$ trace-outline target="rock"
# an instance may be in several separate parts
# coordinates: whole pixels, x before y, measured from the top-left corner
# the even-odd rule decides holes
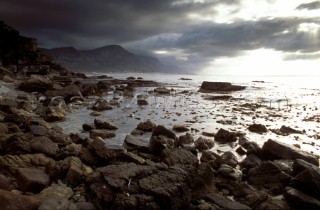
[[[142,165],[146,163],[146,160],[138,155],[135,154],[131,152],[127,152],[121,156],[121,161],[126,162],[130,162],[140,165]]]
[[[195,186],[193,189],[194,192],[198,190],[199,194],[206,194],[215,190],[215,180],[216,171],[211,167],[209,163],[203,162],[201,163],[200,163],[196,171],[195,180],[194,179],[195,185]]]
[[[228,151],[228,152],[223,153],[218,159],[220,163],[221,164],[225,164],[230,166],[234,168],[238,165],[238,161],[237,158],[232,152]]]
[[[79,158],[77,157],[70,157],[69,162],[70,166],[69,168],[65,179],[68,184],[72,186],[77,186],[82,182],[83,182],[88,173],[91,173],[92,169],[89,167],[83,164]]]
[[[136,150],[144,152],[148,152],[149,150],[149,142],[145,140],[144,140],[132,135],[127,135],[124,141],[124,144],[123,144],[126,149],[129,150],[129,149]]]
[[[160,170],[153,174],[144,178],[140,179],[138,183],[140,188],[145,192],[154,196],[156,201],[161,201],[157,203],[161,208],[165,208],[169,207],[173,209],[186,209],[189,205],[191,198],[191,192],[189,187],[192,180],[192,176],[188,170],[181,166],[177,165],[171,167],[167,170]]]
[[[200,159],[201,162],[208,162],[216,160],[219,156],[220,158],[220,156],[215,154],[214,152],[207,150],[203,151],[202,150],[202,155]]]
[[[94,123],[97,129],[102,129],[113,130],[117,130],[118,128],[114,125],[111,124],[107,122],[96,119],[95,118]]]
[[[299,134],[303,134],[303,132],[289,127],[283,125],[282,127],[281,125],[280,132],[282,132],[284,134],[293,134],[291,133]]]
[[[134,136],[140,136],[144,134],[144,132],[140,130],[136,129],[135,129],[133,130],[132,130],[130,134]]]
[[[249,131],[261,134],[264,133],[268,132],[268,130],[264,125],[260,124],[253,124],[249,126],[248,129]]]
[[[3,135],[8,133],[9,131],[9,130],[8,126],[4,123],[0,123],[0,136],[4,136]]]
[[[52,88],[53,86],[53,85],[52,81],[42,77],[33,77],[22,83],[18,86],[18,89],[22,90],[26,92],[41,92],[41,93],[46,91]]]
[[[32,139],[29,143],[31,148],[33,152],[38,153],[42,153],[47,155],[51,157],[54,157],[56,154],[59,148],[57,144],[53,143],[49,138],[45,136],[40,136],[42,137],[36,137]]]
[[[59,146],[65,146],[70,144],[71,143],[71,139],[62,133],[53,131],[49,133],[48,137],[49,137],[51,141]]]
[[[232,85],[231,83],[227,82],[213,82],[203,81],[201,87],[200,86],[199,92],[210,93],[208,92],[223,91],[237,91],[245,89],[246,88],[242,86]]]
[[[102,115],[102,113],[97,111],[95,111],[89,114],[92,116],[98,116]]]
[[[286,193],[285,191],[284,197],[288,202],[292,208],[297,209],[320,209],[320,201],[296,189],[292,188],[287,188]]]
[[[293,172],[294,176],[292,180],[291,181],[291,185],[307,194],[312,195],[312,196],[318,198],[316,199],[320,199],[319,191],[320,191],[320,168],[303,160],[299,159],[298,159],[294,162],[293,167]]]
[[[42,170],[31,168],[18,168],[17,171],[16,176],[20,189],[25,192],[31,192],[35,193],[39,192],[50,184],[50,177]]]
[[[162,94],[170,94],[170,90],[164,87],[157,87],[159,88],[155,88],[154,91],[155,93]]]
[[[171,166],[178,164],[187,165],[197,166],[199,162],[196,155],[194,155],[190,152],[187,150],[183,148],[176,148],[178,149],[170,150],[164,150],[161,155],[161,160],[168,165]]]
[[[13,78],[8,75],[4,75],[2,79],[5,83],[12,83],[15,81],[12,79]]]
[[[205,196],[205,200],[206,200],[214,204],[219,207],[216,209],[251,209],[251,208],[244,204],[234,201],[231,200],[221,195],[215,194],[210,194]]]
[[[149,149],[152,153],[156,155],[160,155],[165,149],[173,149],[174,147],[174,140],[169,138],[165,136],[159,135],[161,136],[152,136],[149,143]]]
[[[127,152],[126,149],[120,146],[113,145],[115,146],[110,145],[106,146],[104,141],[98,138],[96,138],[88,147],[88,149],[96,154],[102,159],[108,161],[109,161],[118,157],[119,157]]]
[[[259,186],[264,187],[276,193],[280,190],[289,185],[291,178],[291,176],[285,173],[275,164],[269,161],[267,162],[263,162],[260,166],[256,167],[250,169],[248,173],[248,182],[256,186]]]
[[[51,158],[48,157],[43,154],[24,154],[20,155],[10,155],[0,156],[0,167],[4,169],[8,169],[25,168],[35,168],[42,169],[47,166],[50,165],[54,165],[55,161]]]
[[[246,154],[246,150],[241,146],[239,146],[236,150],[236,152],[240,155],[245,155]]]
[[[85,123],[85,124],[82,125],[82,129],[85,131],[90,131],[95,129],[94,125]]]
[[[304,160],[316,166],[319,166],[319,158],[314,155],[310,154],[291,145],[276,141],[270,139],[266,142],[265,142],[262,148],[263,150],[264,151],[274,156],[275,157],[283,159],[289,159],[293,160],[300,159]]]
[[[43,136],[47,134],[49,130],[47,130],[49,129],[45,127],[40,125],[31,125],[30,127],[29,125],[30,132],[35,136]]]
[[[236,181],[240,181],[242,177],[242,172],[238,169],[232,167],[226,164],[221,164],[217,172],[218,174],[219,175],[220,175],[225,178],[234,180]]]
[[[144,131],[145,132],[152,132],[153,130],[156,126],[156,124],[152,122],[148,119],[148,120],[144,122],[140,122],[137,126],[137,129],[140,130]]]
[[[189,128],[188,128],[184,125],[174,125],[172,129],[177,132],[186,132],[190,130]]]
[[[193,134],[187,133],[185,135],[179,136],[178,140],[174,142],[176,143],[175,144],[177,147],[180,146],[187,144],[192,144],[194,143],[194,139],[192,135]]]
[[[149,104],[147,100],[148,99],[138,98],[137,100],[137,104],[140,106],[148,105]]]
[[[108,104],[110,103],[105,100],[98,99],[93,106],[92,109],[98,111],[111,110],[114,108]]]
[[[237,137],[235,133],[234,132],[230,132],[221,128],[220,128],[216,134],[215,133],[215,137],[214,135],[216,141],[221,142],[232,142],[237,141]]]
[[[166,137],[174,140],[178,139],[177,138],[176,134],[172,131],[168,129],[161,125],[159,125],[155,127],[153,131],[152,136],[161,136],[159,135],[166,136]]]
[[[14,183],[14,179],[6,176],[2,174],[0,174],[0,189],[10,191],[18,188],[14,185],[17,185]]]
[[[40,204],[40,202],[36,199],[30,196],[20,195],[8,191],[2,190],[0,188],[0,209],[5,210],[19,209],[20,210],[37,210]]]
[[[1,145],[6,154],[18,155],[19,154],[31,153],[31,149],[28,142],[30,140],[22,133],[18,133],[20,134],[15,134],[11,136],[2,143],[2,145]]]
[[[240,161],[240,165],[243,169],[244,168],[248,169],[260,166],[262,162],[258,157],[252,154],[248,155],[241,163]]]
[[[66,116],[66,115],[65,111],[61,108],[57,106],[58,107],[52,106],[50,106],[46,108],[44,118],[47,122],[50,122],[61,121],[65,120]]]
[[[3,112],[10,114],[15,114],[19,104],[18,105],[17,101],[7,98],[5,98],[0,100],[0,110]]]
[[[75,204],[78,210],[96,210],[95,206],[91,203],[89,202],[79,202],[75,203]]]
[[[215,133],[209,132],[202,132],[202,135],[205,136],[210,137],[214,137],[215,135]]]
[[[112,138],[116,136],[117,135],[113,132],[101,130],[91,130],[90,133],[90,138],[95,139],[98,137],[103,138],[101,139]]]
[[[210,149],[214,147],[214,143],[213,140],[204,138],[203,137],[199,137],[194,143],[197,150],[198,149],[200,151],[206,150]]]

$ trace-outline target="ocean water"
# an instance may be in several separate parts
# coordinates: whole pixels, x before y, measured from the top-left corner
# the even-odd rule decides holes
[[[110,122],[117,126],[116,137],[106,140],[107,144],[122,145],[125,138],[136,127],[139,122],[143,122],[148,119],[157,124],[171,128],[175,125],[182,124],[189,128],[195,139],[201,136],[203,131],[216,133],[220,127],[232,131],[240,131],[246,133],[249,140],[254,141],[261,145],[270,138],[292,144],[298,145],[304,150],[319,154],[320,142],[316,139],[320,137],[320,77],[273,76],[265,77],[239,76],[213,76],[139,73],[129,73],[127,74],[106,74],[117,79],[125,79],[130,76],[141,77],[146,80],[152,80],[162,83],[163,86],[173,90],[170,96],[157,95],[149,92],[155,87],[142,87],[135,90],[134,97],[125,97],[118,95],[120,106],[115,106],[111,111],[104,111],[99,117],[94,117],[89,114],[93,111],[84,106],[74,106],[65,121],[56,123],[68,133],[82,133],[88,137],[88,133],[83,133],[82,128],[83,123],[93,123],[95,118]],[[203,81],[228,82],[234,84],[246,86],[246,90],[223,94],[233,96],[232,100],[224,101],[214,101],[206,100],[206,96],[215,95],[199,93],[198,89]],[[286,136],[278,135],[270,131],[262,135],[254,133],[248,131],[247,127],[255,122],[265,125],[269,130],[278,129],[283,125],[300,130],[305,130],[305,134],[293,134]],[[234,151],[238,145],[234,143],[228,144],[215,143],[214,151]],[[149,106],[137,106],[137,97],[141,93],[148,97]],[[262,107],[255,110],[242,104],[257,104]],[[104,99],[111,100],[114,96],[114,92],[110,92]],[[140,137],[146,139],[150,139],[150,132]],[[89,99],[85,102],[93,104],[95,100]],[[192,80],[181,80],[181,78],[187,78]],[[178,136],[186,133],[177,133]]]

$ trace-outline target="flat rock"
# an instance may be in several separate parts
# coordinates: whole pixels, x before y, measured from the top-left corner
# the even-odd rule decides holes
[[[317,166],[319,166],[319,158],[300,149],[295,147],[292,145],[287,144],[277,141],[269,139],[267,142],[265,142],[262,148],[263,150],[264,151],[278,158],[284,159],[288,159],[292,160],[301,159],[306,161]]]
[[[94,139],[98,137],[103,138],[101,139],[112,138],[116,136],[117,135],[113,132],[102,130],[91,130],[90,133],[90,138]]]
[[[205,196],[205,200],[206,200],[216,205],[220,209],[251,209],[250,207],[244,204],[234,201],[231,200],[221,195],[215,194],[210,194]]]
[[[149,142],[145,140],[135,136],[131,135],[127,135],[124,141],[124,147],[128,149],[130,148],[130,149],[142,151],[149,151]]]
[[[53,143],[49,138],[45,136],[40,136],[42,137],[36,137],[31,140],[30,139],[29,145],[30,143],[30,148],[36,153],[42,153],[47,155],[51,157],[54,157],[56,154],[59,148],[57,144]]]
[[[203,81],[201,86],[199,90],[199,92],[210,93],[208,92],[225,91],[235,91],[244,90],[245,88],[246,87],[235,85],[230,84],[232,83],[226,82],[215,82]]]
[[[189,128],[188,128],[184,125],[174,125],[172,129],[173,130],[177,132],[186,132],[190,130]]]
[[[88,147],[88,149],[96,154],[101,158],[107,161],[108,161],[121,156],[122,155],[127,152],[126,149],[120,146],[113,145],[115,146],[109,145],[107,146],[104,141],[98,138],[96,138]]]
[[[197,166],[199,162],[197,156],[192,154],[191,152],[183,148],[177,148],[173,150],[166,150],[162,153],[161,158],[162,162],[166,163],[167,165],[172,166],[177,164],[188,165]]]
[[[96,119],[95,118],[94,123],[97,129],[102,129],[113,130],[117,130],[118,128],[114,125],[108,122]]]
[[[167,127],[161,126],[163,125],[159,125],[155,127],[153,131],[152,136],[166,136],[166,137],[171,139],[176,140],[177,138],[176,134],[171,130],[166,128]]]

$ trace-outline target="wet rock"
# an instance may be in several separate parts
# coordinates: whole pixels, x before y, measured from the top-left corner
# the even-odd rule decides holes
[[[231,83],[227,82],[213,82],[203,81],[201,87],[200,86],[199,92],[203,92],[205,93],[219,91],[237,91],[245,89],[245,87],[236,85],[232,85]]]
[[[207,132],[202,132],[202,135],[205,136],[210,137],[214,137],[215,135],[215,133]]]
[[[44,92],[52,88],[53,86],[53,85],[52,81],[45,78],[39,77],[33,77],[22,83],[18,86],[18,89],[28,92]]]
[[[3,123],[0,123],[0,135],[3,136],[3,135],[8,133],[9,132],[9,128],[8,128],[7,124]]]
[[[197,166],[199,161],[198,160],[196,155],[194,155],[189,151],[183,148],[177,148],[173,150],[164,150],[161,155],[161,158],[162,162],[163,162],[170,166],[178,164],[187,165]]]
[[[137,126],[137,129],[140,130],[144,131],[145,132],[152,132],[153,130],[156,126],[156,124],[152,122],[150,122],[152,121],[148,119],[148,120],[144,122],[140,122]]]
[[[90,113],[91,116],[98,116],[102,115],[102,113],[97,111]]]
[[[95,139],[98,137],[103,138],[101,139],[112,138],[116,136],[117,135],[113,132],[101,130],[91,130],[90,133],[90,138]]]
[[[215,194],[210,194],[205,196],[205,200],[206,200],[211,203],[212,203],[219,208],[216,209],[251,209],[250,207],[244,204],[234,201],[231,200],[221,195]]]
[[[145,164],[146,160],[138,155],[131,152],[127,152],[121,156],[121,161],[126,162],[131,162],[136,164],[141,165]]]
[[[102,139],[96,138],[88,147],[88,149],[96,154],[101,158],[104,160],[108,161],[116,158],[119,157],[125,153],[126,153],[126,149],[120,146],[105,145],[105,143]]]
[[[85,131],[90,131],[95,129],[95,128],[93,124],[88,124],[86,123],[82,125],[82,129]]]
[[[260,166],[262,162],[258,157],[252,154],[248,155],[241,163],[240,161],[240,165],[243,169],[244,168],[248,169]]]
[[[68,161],[69,161],[69,165],[70,165],[65,179],[68,184],[72,186],[76,186],[83,182],[85,178],[88,174],[92,172],[92,169],[89,167],[83,164],[79,158],[77,157],[70,157]]]
[[[16,176],[20,189],[25,192],[31,192],[35,193],[39,192],[50,184],[50,177],[42,170],[31,168],[18,168],[16,174]]]
[[[174,140],[165,136],[159,135],[161,136],[152,136],[150,139],[149,145],[149,149],[152,153],[156,155],[160,155],[165,149],[173,149],[174,147]]]
[[[135,129],[133,130],[132,130],[130,134],[136,136],[140,136],[144,134],[144,132],[140,130],[136,129]]]
[[[79,202],[75,203],[75,204],[78,210],[96,210],[95,206],[91,203],[89,202]]]
[[[100,120],[96,119],[95,118],[94,123],[97,129],[102,129],[113,130],[117,130],[118,128],[114,125],[113,124]]]
[[[149,150],[149,142],[145,140],[144,140],[132,135],[127,135],[124,141],[124,147],[129,150],[136,150],[144,152],[148,152]]]
[[[50,106],[46,108],[44,116],[43,116],[46,121],[49,122],[61,121],[65,120],[66,116],[66,115],[65,111],[62,108],[58,107]]]
[[[192,134],[188,133],[184,134],[186,135],[179,136],[178,140],[176,141],[175,142],[175,146],[182,146],[186,144],[190,144],[194,143],[194,138]]]
[[[236,150],[236,152],[240,155],[245,155],[246,153],[246,151],[243,147],[239,146]]]
[[[11,191],[12,190],[17,189],[17,186],[15,186],[16,184],[14,183],[14,179],[10,177],[8,177],[2,174],[0,174],[0,189],[5,190]]]
[[[37,210],[40,204],[40,202],[36,199],[30,196],[20,195],[8,191],[2,190],[0,188],[0,209],[5,210],[19,209],[20,210]]]
[[[220,175],[225,178],[234,180],[236,181],[240,181],[242,177],[242,172],[239,170],[226,164],[221,164],[217,172],[218,174],[219,175]]]
[[[148,105],[149,104],[147,100],[148,99],[142,98],[138,98],[137,100],[137,104],[140,106]]]
[[[202,138],[204,137],[200,137],[194,142],[196,149],[198,149],[200,151],[206,150],[210,149],[214,147],[214,141],[210,139]]]
[[[215,133],[215,137],[214,135],[216,141],[221,142],[232,142],[237,141],[237,137],[235,133],[234,132],[230,132],[224,129],[220,128],[216,134]]]
[[[0,101],[0,110],[3,112],[5,112],[9,114],[13,114],[17,112],[16,111],[18,107],[18,103],[14,100],[6,98],[5,98],[1,100]]]
[[[249,126],[248,129],[250,132],[253,132],[261,134],[264,133],[268,132],[268,130],[264,125],[260,124],[253,124]]]
[[[161,125],[159,125],[155,127],[153,131],[152,136],[161,136],[159,135],[166,136],[168,138],[175,140],[177,139],[177,136],[176,135],[172,130],[168,129]]]
[[[296,189],[292,188],[287,188],[285,193],[284,196],[284,197],[288,202],[292,208],[297,209],[320,209],[320,202],[319,200],[304,193]]]
[[[266,142],[265,142],[262,148],[263,150],[264,151],[274,156],[275,157],[283,159],[290,159],[292,160],[301,159],[306,161],[317,166],[319,166],[319,158],[314,155],[310,154],[291,145],[276,141],[270,139]]]
[[[67,136],[62,133],[53,131],[51,131],[48,136],[52,142],[58,145],[59,146],[65,146],[70,144],[71,143],[71,139]]]
[[[112,110],[113,108],[114,107],[110,106],[109,102],[105,100],[98,99],[92,107],[93,110],[100,111],[108,110]]]
[[[318,167],[298,158],[294,163],[293,166],[293,172],[294,176],[292,180],[291,181],[292,186],[304,192],[305,193],[317,198],[318,199],[320,199],[319,190],[320,192],[320,171],[319,167]]]
[[[31,140],[30,139],[29,145],[33,152],[38,153],[42,153],[47,155],[51,157],[54,157],[56,154],[58,149],[59,149],[58,145],[52,142],[49,138],[45,136],[40,136],[42,137],[36,137]]]
[[[248,173],[248,182],[256,186],[259,186],[264,187],[276,193],[283,189],[284,187],[289,185],[291,178],[291,176],[285,173],[275,164],[269,161],[268,162],[264,162],[259,166],[250,169]]]
[[[155,93],[162,94],[170,94],[170,90],[164,87],[157,87],[159,88],[155,88],[154,91]]]
[[[206,150],[202,152],[202,155],[200,159],[201,162],[208,162],[216,160],[219,156],[220,158],[220,156],[211,151],[207,150]]]
[[[177,132],[186,132],[190,130],[189,128],[188,128],[184,125],[174,125],[172,129],[173,130]]]

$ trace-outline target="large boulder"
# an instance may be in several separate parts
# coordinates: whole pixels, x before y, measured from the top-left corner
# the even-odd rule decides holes
[[[124,141],[123,147],[124,146],[127,150],[135,150],[147,152],[149,151],[149,142],[145,140],[132,135],[127,135]]]
[[[235,91],[244,90],[245,88],[244,86],[232,85],[231,83],[227,82],[215,82],[203,81],[201,86],[199,90],[199,92],[210,93],[208,92],[225,91]]]
[[[292,188],[287,188],[286,193],[285,191],[284,197],[288,202],[292,208],[297,209],[320,209],[320,200],[319,200],[304,193],[296,189]]]
[[[174,147],[174,140],[165,136],[159,135],[161,136],[152,136],[150,139],[149,145],[149,149],[152,153],[156,155],[160,155],[165,149],[173,149]]]
[[[153,131],[152,136],[164,136],[171,139],[176,140],[177,138],[176,134],[172,131],[173,130],[168,129],[162,125],[159,125],[155,127]]]
[[[163,162],[170,166],[178,164],[187,165],[197,166],[199,162],[197,156],[192,154],[191,152],[183,148],[177,148],[173,150],[164,150],[161,155],[161,158],[162,162]]]
[[[264,151],[272,155],[277,158],[284,159],[289,159],[293,160],[300,159],[304,160],[316,166],[319,166],[319,158],[316,156],[308,153],[291,145],[287,144],[277,141],[269,139],[267,142],[265,142],[262,148],[263,150]]]
[[[47,155],[51,157],[55,157],[56,154],[59,148],[57,144],[53,143],[49,138],[45,136],[40,136],[42,137],[36,137],[31,140],[30,139],[29,145],[30,143],[30,148],[31,148],[33,152],[38,153],[42,153]]]

